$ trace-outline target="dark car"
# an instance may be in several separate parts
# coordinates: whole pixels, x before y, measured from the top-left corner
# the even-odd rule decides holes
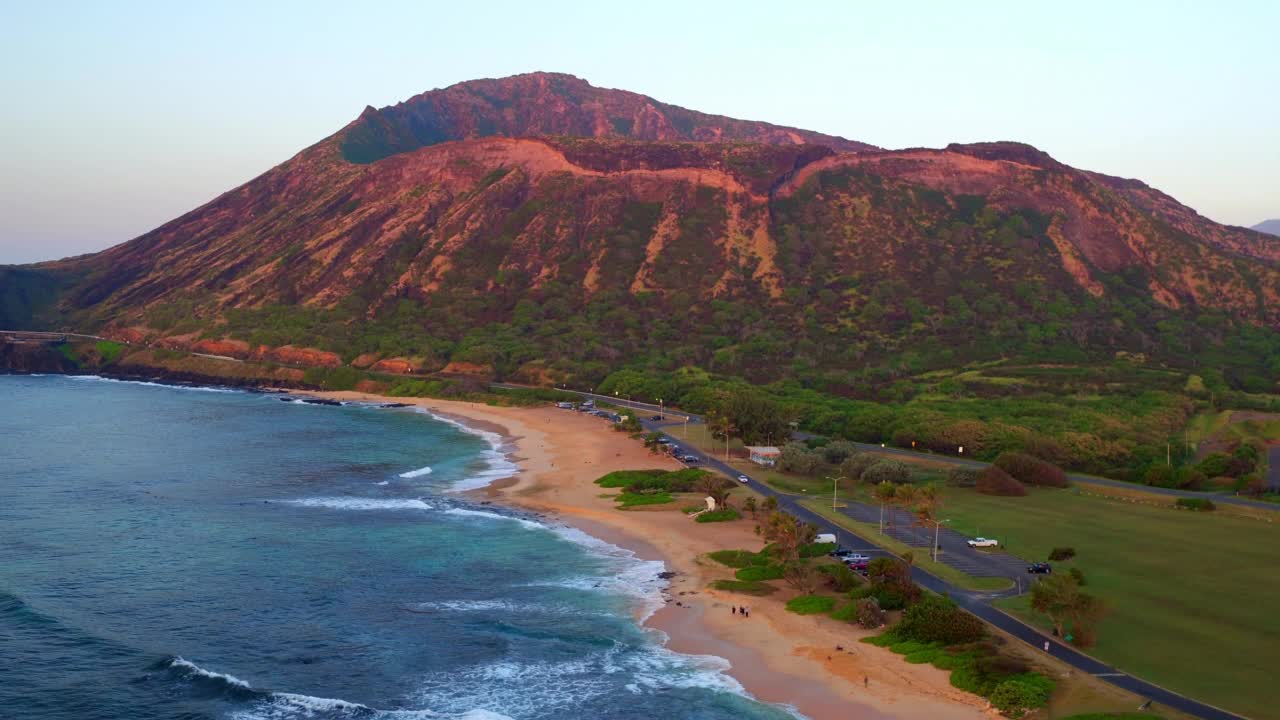
[[[686,455],[680,458],[680,459],[687,464],[696,464],[699,462],[699,458],[695,456],[691,455]]]
[[[664,416],[659,414],[660,415],[654,415],[649,418],[652,421],[660,421],[664,419]]]
[[[1037,562],[1027,566],[1027,572],[1031,574],[1052,574],[1052,568],[1050,564],[1046,562]]]

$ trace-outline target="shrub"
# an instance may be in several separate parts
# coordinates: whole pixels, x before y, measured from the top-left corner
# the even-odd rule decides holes
[[[716,580],[711,584],[714,589],[744,594],[759,596],[767,595],[775,592],[777,588],[766,583],[757,581],[727,580]]]
[[[792,442],[783,447],[778,463],[781,470],[807,476],[814,474],[822,463],[822,454],[809,449],[804,443]]]
[[[1172,468],[1162,463],[1155,463],[1148,467],[1143,476],[1143,483],[1150,486],[1159,487],[1170,488],[1175,486],[1174,473]]]
[[[1055,465],[1028,454],[1015,452],[1008,452],[1000,454],[995,460],[994,464],[1018,480],[1028,485],[1063,488],[1068,487],[1069,483],[1063,470]]]
[[[850,480],[855,482],[861,480],[864,472],[872,465],[878,462],[878,457],[869,453],[858,453],[850,456],[840,464],[840,471],[841,475]]]
[[[918,664],[932,663],[940,656],[945,654],[944,651],[938,648],[928,648],[907,654],[904,658],[907,663]]]
[[[845,593],[861,585],[861,577],[843,564],[837,563],[833,564],[825,564],[818,566],[817,570],[827,576],[827,586],[838,593]]]
[[[784,574],[784,567],[775,563],[770,565],[754,565],[740,569],[735,573],[735,577],[739,580],[746,581],[765,581],[782,579]]]
[[[978,493],[999,496],[1025,496],[1028,492],[1023,484],[998,466],[993,465],[986,468],[980,473],[975,487]]]
[[[1220,452],[1214,452],[1205,456],[1198,465],[1198,469],[1207,477],[1216,477],[1228,475],[1228,467],[1231,457],[1224,453]]]
[[[1210,499],[1204,498],[1190,498],[1184,497],[1178,499],[1174,505],[1178,508],[1204,512],[1216,510],[1216,506]]]
[[[912,605],[904,612],[902,621],[898,624],[898,631],[902,636],[923,642],[934,642],[950,645],[977,641],[986,635],[985,628],[979,619],[961,609],[949,598],[930,595]]]
[[[834,543],[810,543],[801,547],[798,555],[802,558],[810,558],[821,557],[836,549],[837,545]]]
[[[955,467],[949,472],[946,480],[946,484],[952,487],[971,488],[976,486],[980,473],[978,469],[967,467]]]
[[[910,481],[911,475],[909,468],[903,463],[895,460],[879,460],[863,471],[861,478],[864,482],[876,485],[886,482],[897,484],[903,484]]]
[[[1044,707],[1054,687],[1053,681],[1038,673],[1026,673],[1007,678],[994,687],[989,696],[991,704],[1007,716],[1017,717],[1032,709]]]
[[[905,608],[911,599],[901,584],[875,586],[871,588],[870,597],[874,598],[883,610],[899,610]]]
[[[882,626],[885,621],[885,614],[878,600],[873,597],[866,597],[855,600],[852,606],[854,607],[858,624],[867,629],[874,629]]]
[[[663,475],[667,471],[656,469],[654,470],[625,470],[608,473],[594,482],[604,488],[625,488],[642,479],[646,479]]]
[[[857,451],[856,447],[850,442],[843,440],[836,440],[829,443],[822,447],[820,453],[825,462],[831,465],[839,465],[849,458],[853,456]]]
[[[725,507],[714,511],[705,512],[698,515],[694,520],[699,523],[722,522],[736,520],[742,517],[734,507]]]
[[[830,613],[835,603],[835,597],[820,595],[800,595],[787,602],[786,609],[791,612],[803,615]]]
[[[663,491],[648,493],[640,493],[624,492],[618,495],[616,499],[622,508],[664,504],[674,502],[674,498],[669,494]]]
[[[1192,466],[1184,466],[1177,471],[1175,478],[1175,483],[1178,488],[1192,490],[1200,490],[1203,486],[1207,479],[1204,473]]]
[[[708,554],[711,559],[721,564],[734,568],[744,568],[753,565],[768,565],[768,558],[760,554],[742,550],[720,550]]]
[[[851,623],[856,621],[856,603],[844,603],[832,610],[829,614],[831,618],[838,621]]]
[[[1075,557],[1077,551],[1072,547],[1054,547],[1050,553],[1048,559],[1054,562],[1062,562],[1070,560]]]
[[[1078,586],[1082,587],[1087,584],[1083,573],[1078,567],[1073,567],[1068,570],[1070,575],[1076,582]]]

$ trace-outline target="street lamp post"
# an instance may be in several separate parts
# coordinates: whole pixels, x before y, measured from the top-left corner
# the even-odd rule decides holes
[[[950,520],[935,520],[935,537],[933,545],[933,561],[938,562],[939,537],[940,533],[940,525],[943,523],[948,523],[951,521]]]
[[[847,479],[842,476],[832,477],[827,475],[827,478],[833,482],[833,492],[832,507],[833,509],[837,508],[837,493],[838,483],[840,480]]]

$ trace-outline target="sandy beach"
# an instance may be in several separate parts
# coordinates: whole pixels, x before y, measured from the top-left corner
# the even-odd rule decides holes
[[[660,510],[620,511],[593,480],[616,469],[681,468],[674,460],[652,454],[639,443],[597,418],[549,407],[509,408],[435,399],[387,398],[354,392],[314,393],[333,400],[411,403],[505,436],[522,471],[475,493],[554,517],[648,559],[661,559],[676,575],[671,579],[667,604],[645,622],[669,635],[668,648],[686,654],[719,656],[731,662],[730,674],[757,700],[790,705],[813,720],[900,718],[904,719],[965,720],[996,716],[983,699],[951,687],[947,673],[927,665],[910,665],[888,650],[857,642],[868,631],[824,617],[794,615],[783,607],[794,593],[787,588],[764,598],[708,590],[711,580],[731,577],[731,571],[702,556],[720,549],[760,549],[763,545],[750,518],[726,523],[695,523],[672,506]],[[750,609],[748,619],[730,611],[734,605]]]

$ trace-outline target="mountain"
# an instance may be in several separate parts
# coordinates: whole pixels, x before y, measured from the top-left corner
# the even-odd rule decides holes
[[[445,369],[545,381],[555,378],[595,379],[626,365],[672,368],[686,363],[759,381],[794,377],[840,391],[874,376],[899,376],[941,365],[1012,356],[1061,361],[1139,354],[1182,366],[1214,362],[1236,377],[1271,377],[1263,364],[1280,323],[1280,241],[1256,231],[1217,225],[1142,182],[1074,169],[1027,145],[1003,142],[893,151],[818,133],[703,114],[563,75],[538,73],[456,84],[384,109],[367,109],[351,124],[259,177],[134,240],[93,255],[23,269],[28,324],[62,326],[245,357],[271,357],[285,347],[294,360],[406,371]]]
[[[1253,230],[1275,236],[1280,236],[1280,219],[1271,219],[1262,222],[1252,227]]]

